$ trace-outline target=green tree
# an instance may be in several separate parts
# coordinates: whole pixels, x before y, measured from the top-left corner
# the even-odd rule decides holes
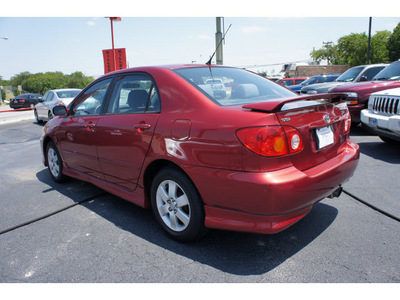
[[[389,54],[388,54],[390,62],[391,61],[395,61],[399,59],[400,59],[400,23],[398,23],[398,24],[389,38],[387,45],[387,47]]]
[[[352,33],[338,39],[337,45],[324,45],[323,49],[313,50],[309,55],[316,61],[327,60],[328,64],[332,64],[336,65],[343,64],[354,66],[366,64],[367,60],[368,36],[364,33]],[[377,31],[371,38],[370,63],[383,63],[389,61],[389,52],[388,47],[390,39],[392,35],[390,31]]]
[[[10,79],[10,83],[15,89],[18,85],[22,85],[23,90],[32,93],[38,93],[43,94],[52,89],[71,88],[80,88],[82,89],[88,85],[95,78],[86,76],[81,72],[75,72],[70,75],[66,75],[61,72],[52,72],[40,73],[32,74],[28,72],[23,72],[14,76]]]
[[[389,39],[391,36],[391,32],[386,30],[382,31],[375,32],[377,33],[371,37],[370,61],[371,64],[388,62],[389,60],[389,56],[388,43]]]
[[[69,75],[68,76],[68,87],[73,88],[77,88],[82,89],[88,85],[88,84],[94,80],[94,78],[92,77],[87,77],[81,72],[76,72]]]
[[[327,65],[334,64],[341,64],[340,58],[339,57],[337,53],[338,49],[338,45],[333,45],[327,44],[322,48],[317,50],[313,50],[310,54],[310,55],[314,60],[319,62],[322,60],[327,60]]]
[[[11,77],[10,80],[10,85],[14,87],[17,87],[18,85],[22,85],[22,83],[23,81],[33,75],[29,72],[22,72],[18,74]]]
[[[355,66],[365,64],[367,60],[367,54],[368,38],[365,33],[357,34],[359,33],[352,33],[352,34],[339,38],[337,46],[337,54],[340,59],[340,61],[344,62],[352,67]]]

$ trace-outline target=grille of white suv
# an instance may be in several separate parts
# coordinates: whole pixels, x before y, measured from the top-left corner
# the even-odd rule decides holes
[[[373,111],[391,115],[400,114],[400,109],[399,104],[400,106],[400,97],[394,97],[392,96],[388,97],[376,96],[372,98],[373,102],[372,107]]]

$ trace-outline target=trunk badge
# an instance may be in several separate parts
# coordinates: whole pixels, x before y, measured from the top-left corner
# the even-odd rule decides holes
[[[287,122],[291,121],[291,118],[289,117],[285,118],[282,118],[281,121],[283,122]]]
[[[330,123],[330,119],[329,115],[324,115],[323,119],[328,125]]]

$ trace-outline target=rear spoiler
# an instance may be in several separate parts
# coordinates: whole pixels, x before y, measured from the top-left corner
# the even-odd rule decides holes
[[[300,101],[323,100],[330,100],[331,103],[337,102],[344,102],[348,96],[346,94],[336,93],[326,93],[324,94],[318,94],[299,96],[287,98],[282,98],[274,100],[256,103],[246,104],[241,107],[244,109],[248,109],[254,111],[265,112],[272,113],[280,111],[283,106],[288,103],[293,102]]]

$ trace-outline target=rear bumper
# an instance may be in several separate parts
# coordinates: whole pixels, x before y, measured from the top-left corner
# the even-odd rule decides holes
[[[369,112],[367,108],[361,112],[361,120],[363,124],[367,126],[368,130],[378,135],[400,141],[400,115],[394,115],[388,116],[376,114]],[[370,126],[370,119],[376,119],[376,126]]]
[[[25,108],[29,107],[29,103],[23,102],[25,103],[11,103],[9,104],[10,108],[16,109],[21,108]]]
[[[343,152],[329,160],[306,171],[301,171],[292,166],[278,171],[263,173],[251,173],[195,167],[185,167],[185,170],[193,180],[201,195],[205,205],[206,218],[205,223],[207,227],[220,229],[270,234],[279,232],[292,225],[306,215],[311,209],[314,204],[328,196],[352,176],[358,163],[359,155],[359,146],[349,140]]]

